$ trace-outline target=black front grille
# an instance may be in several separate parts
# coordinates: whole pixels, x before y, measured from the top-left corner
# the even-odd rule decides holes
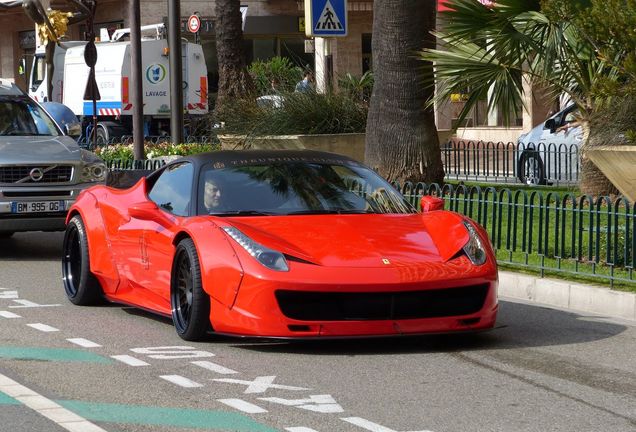
[[[311,292],[280,290],[276,291],[275,296],[284,315],[292,319],[308,321],[383,320],[393,320],[427,318],[468,315],[479,311],[483,306],[488,290],[489,284],[478,285],[456,288],[427,290],[423,291],[370,293]]]
[[[46,165],[36,166],[32,165],[30,166],[10,166],[0,167],[0,183],[16,183],[20,182],[20,184],[45,183],[63,183],[70,182],[72,177],[73,167],[70,165],[59,165],[61,166]],[[34,168],[38,168],[43,171],[42,178],[38,181],[34,181],[30,176],[30,174]]]

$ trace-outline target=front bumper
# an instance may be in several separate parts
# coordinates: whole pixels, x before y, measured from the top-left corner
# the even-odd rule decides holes
[[[415,277],[408,281],[404,278],[382,277],[390,272],[365,269],[349,269],[345,272],[331,269],[313,269],[325,274],[309,278],[300,277],[296,280],[269,280],[259,275],[245,275],[234,304],[230,308],[212,298],[210,320],[216,332],[227,334],[279,338],[326,338],[388,336],[488,330],[494,327],[498,310],[496,266],[491,262],[480,268],[474,267],[463,257],[460,262],[448,264],[448,272],[429,273],[426,278]],[[291,307],[282,303],[281,293],[292,293],[292,299],[303,299]],[[480,290],[477,301],[470,292]],[[466,270],[464,275],[454,272],[462,267]]]
[[[80,192],[97,183],[83,183],[72,185],[27,187],[0,186],[0,232],[47,231],[58,231],[64,229],[67,211],[75,201]],[[12,202],[24,203],[39,202],[45,201],[64,201],[64,210],[57,212],[12,213]]]

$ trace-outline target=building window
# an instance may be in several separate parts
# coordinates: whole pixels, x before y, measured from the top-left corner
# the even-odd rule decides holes
[[[372,34],[368,33],[363,33],[361,37],[362,39],[362,73],[372,70]]]

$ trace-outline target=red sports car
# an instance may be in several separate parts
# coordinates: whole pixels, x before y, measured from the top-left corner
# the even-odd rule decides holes
[[[69,211],[63,249],[63,280],[68,299],[78,305],[98,303],[102,298],[171,316],[179,336],[187,340],[201,339],[209,330],[223,334],[291,338],[350,337],[485,330],[494,327],[498,307],[496,262],[486,232],[467,217],[440,209],[441,200],[424,196],[418,212],[399,192],[370,169],[350,158],[328,153],[304,151],[221,151],[182,158],[157,170],[127,190],[96,186],[83,192]]]

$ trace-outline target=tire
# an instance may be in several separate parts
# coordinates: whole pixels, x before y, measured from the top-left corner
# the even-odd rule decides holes
[[[96,130],[96,142],[97,146],[104,146],[108,144],[109,142],[109,138],[107,132],[104,128],[104,127],[98,125],[97,129]]]
[[[545,170],[543,162],[537,151],[529,151],[527,150],[522,153],[519,159],[518,166],[518,177],[521,182],[528,185],[545,185],[546,183]]]
[[[64,287],[68,298],[74,305],[93,305],[102,303],[103,299],[103,293],[102,288],[99,282],[90,270],[90,262],[88,244],[85,228],[82,220],[80,216],[76,215],[69,222],[66,228],[63,244],[62,271]]]
[[[194,242],[189,237],[179,242],[173,260],[171,282],[171,302],[172,316],[177,334],[183,339],[189,341],[195,341],[203,339],[207,332],[212,330],[209,317],[210,313],[210,300],[202,287],[200,263]]]

